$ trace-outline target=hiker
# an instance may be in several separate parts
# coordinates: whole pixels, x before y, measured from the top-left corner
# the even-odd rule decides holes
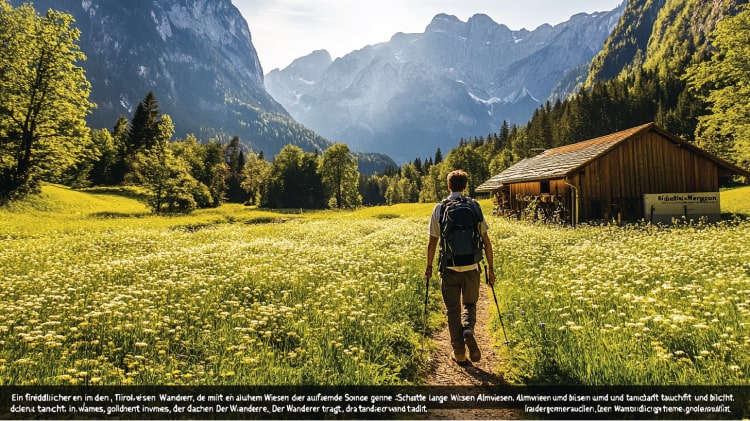
[[[447,176],[449,196],[434,208],[429,225],[429,241],[427,249],[427,265],[424,277],[429,280],[432,276],[435,251],[440,244],[439,263],[439,274],[443,299],[446,307],[452,350],[451,358],[459,364],[466,364],[466,350],[468,346],[469,358],[472,362],[478,362],[482,356],[474,335],[474,327],[476,320],[476,304],[479,298],[480,274],[479,262],[482,258],[482,243],[487,260],[488,283],[492,286],[495,281],[492,246],[487,231],[489,227],[482,214],[479,204],[474,200],[461,195],[467,186],[468,174],[462,170],[454,170]],[[462,204],[463,209],[473,209],[472,230],[457,230],[450,227],[453,222],[448,221],[447,214],[454,213],[452,207],[457,204]],[[455,246],[464,250],[469,247],[471,256],[454,256],[454,248],[450,245],[461,241],[455,238],[460,235],[476,237],[470,246]]]

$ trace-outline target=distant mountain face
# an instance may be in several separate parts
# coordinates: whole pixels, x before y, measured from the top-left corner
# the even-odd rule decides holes
[[[191,132],[203,140],[216,135],[237,136],[247,145],[271,158],[286,144],[294,143],[309,151],[326,149],[329,142],[291,119],[285,109],[265,91],[263,74],[246,21],[229,0],[73,0],[62,2],[58,0],[34,0],[33,5],[42,13],[49,9],[60,10],[73,15],[82,34],[79,44],[88,59],[82,64],[92,85],[91,101],[98,105],[88,120],[93,128],[111,128],[121,114],[130,119],[135,108],[149,91],[154,91],[162,112],[170,115],[175,123],[176,135],[182,137]],[[12,4],[16,6],[28,0],[13,0]]]
[[[513,31],[482,14],[475,15],[466,22],[445,14],[437,15],[421,34],[398,33],[387,42],[363,48],[334,61],[326,51],[318,51],[296,60],[284,70],[275,69],[266,75],[265,87],[296,119],[331,140],[347,142],[353,149],[383,151],[401,162],[415,158],[429,156],[439,147],[446,151],[455,147],[460,139],[487,134],[498,130],[504,119],[511,123],[526,123],[535,110],[572,71],[588,63],[598,52],[616,24],[622,11],[623,6],[610,12],[574,15],[569,21],[555,26],[543,25],[533,31]]]

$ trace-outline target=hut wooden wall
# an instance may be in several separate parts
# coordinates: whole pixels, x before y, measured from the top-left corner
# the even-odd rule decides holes
[[[541,181],[533,181],[531,182],[514,183],[510,185],[510,192],[513,197],[519,196],[537,196],[542,194],[541,189]],[[542,180],[548,182],[549,182],[550,191],[548,193],[552,195],[561,195],[566,193],[566,187],[563,179],[553,179],[551,180]]]
[[[718,191],[718,168],[716,164],[691,150],[684,148],[658,133],[647,132],[627,140],[605,155],[587,165],[579,172],[572,177],[572,183],[579,187],[581,219],[615,218],[618,213],[626,220],[636,220],[643,217],[643,194]]]
[[[537,181],[517,183],[513,183],[509,185],[508,195],[509,203],[511,210],[518,213],[522,212],[534,197],[541,196],[547,194],[553,196],[557,196],[557,200],[563,200],[565,208],[571,209],[568,196],[569,188],[565,184],[563,179],[542,180],[549,183],[549,191],[543,194],[541,188],[542,181]]]

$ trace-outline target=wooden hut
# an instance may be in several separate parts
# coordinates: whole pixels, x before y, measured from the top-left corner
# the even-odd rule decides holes
[[[545,151],[534,157],[522,160],[479,186],[476,192],[493,192],[497,204],[496,213],[514,215],[519,215],[525,212],[536,218],[575,224],[580,221],[597,220],[637,221],[643,218],[654,221],[655,206],[645,209],[645,202],[652,193],[668,201],[702,196],[691,193],[715,193],[717,207],[719,185],[736,175],[750,177],[750,173],[687,142],[659,127],[654,122],[601,137]],[[685,217],[697,219],[701,215],[689,214],[685,204]]]

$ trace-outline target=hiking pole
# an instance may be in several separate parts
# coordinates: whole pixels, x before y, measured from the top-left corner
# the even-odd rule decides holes
[[[499,306],[494,288],[494,285],[489,285],[489,274],[485,263],[485,274],[486,282],[490,287],[496,307],[501,326],[505,340],[505,343],[510,351],[510,341],[508,340],[501,312],[500,311]]]
[[[429,289],[429,285],[430,277],[425,276],[426,280],[425,295],[424,307],[423,326],[422,349],[424,353],[425,341],[427,334],[427,311],[428,303]]]

